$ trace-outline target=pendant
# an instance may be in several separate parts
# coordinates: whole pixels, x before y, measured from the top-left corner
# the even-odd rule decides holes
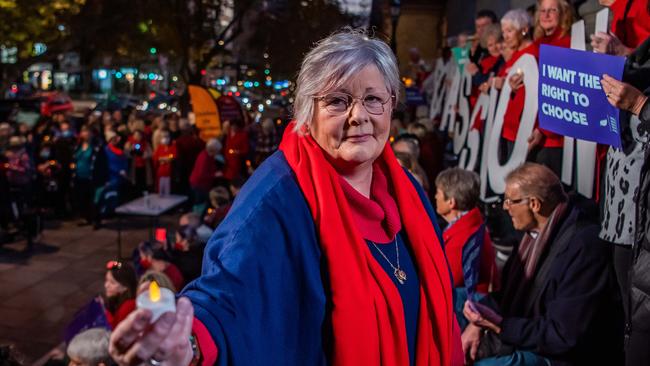
[[[406,275],[406,273],[402,270],[398,268],[394,270],[394,275],[400,284],[404,284],[407,278]]]

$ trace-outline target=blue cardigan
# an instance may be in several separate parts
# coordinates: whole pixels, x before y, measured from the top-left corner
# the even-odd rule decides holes
[[[213,234],[205,249],[201,277],[188,284],[181,295],[189,298],[193,303],[196,317],[206,326],[218,348],[218,365],[326,365],[328,352],[327,321],[328,294],[327,273],[323,263],[313,220],[307,204],[294,176],[282,152],[278,151],[266,160],[243,187],[228,215]],[[419,185],[410,177],[418,191],[439,238],[440,234],[432,207]]]

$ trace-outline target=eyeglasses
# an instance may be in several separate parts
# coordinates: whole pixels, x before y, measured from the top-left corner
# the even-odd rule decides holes
[[[513,205],[517,205],[523,203],[525,202],[523,201],[527,201],[531,198],[529,197],[524,197],[522,198],[516,199],[512,199],[508,198],[504,199],[503,204],[503,208],[506,209],[511,206]]]
[[[352,106],[355,100],[359,100],[369,114],[378,115],[382,115],[385,111],[384,106],[390,101],[394,101],[396,96],[385,93],[376,93],[368,94],[360,98],[347,93],[339,92],[335,92],[320,96],[314,96],[315,99],[324,103],[325,109],[332,114],[341,114],[349,110]]]
[[[122,265],[122,262],[114,260],[113,260],[106,262],[106,269],[109,270],[114,269],[112,268],[121,269]]]
[[[559,12],[558,8],[554,8],[542,9],[541,8],[538,10],[540,14],[544,15],[548,14],[548,15],[557,13]]]

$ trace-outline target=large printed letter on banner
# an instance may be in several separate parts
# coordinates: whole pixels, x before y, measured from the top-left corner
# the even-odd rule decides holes
[[[536,59],[532,55],[526,54],[519,58],[511,68],[507,76],[506,80],[519,69],[523,70],[525,92],[525,101],[522,115],[513,151],[505,164],[501,165],[499,161],[499,145],[506,109],[510,99],[511,88],[508,82],[504,82],[495,116],[495,121],[490,134],[487,140],[489,145],[488,150],[488,174],[490,186],[495,193],[500,194],[505,191],[505,175],[524,162],[526,158],[528,145],[527,141],[532,132],[537,114],[538,106],[538,84],[539,72]]]
[[[466,139],[466,145],[460,152],[458,167],[473,171],[475,170],[478,159],[481,135],[479,130],[475,129],[471,129],[471,126],[477,118],[483,121],[487,120],[490,103],[490,95],[481,93],[478,98],[469,119],[468,130],[462,138],[462,142],[464,145]],[[454,135],[454,139],[458,138],[460,134],[458,132]],[[453,144],[457,144],[455,140]]]
[[[434,80],[432,81],[433,87],[432,97],[430,103],[429,118],[432,119],[440,116],[449,88],[446,80],[451,80],[453,74],[453,70],[449,65],[454,62],[450,59],[447,63],[444,63],[443,59],[439,58],[436,63],[435,69],[433,75],[429,76]]]
[[[449,127],[453,132],[453,148],[454,154],[459,154],[461,150],[465,145],[470,126],[471,125],[470,120],[469,102],[468,97],[471,93],[472,86],[471,83],[471,77],[465,70],[462,75],[462,81],[460,86],[460,90],[458,98],[458,114],[460,115],[460,119],[456,118],[454,123]]]
[[[499,93],[497,89],[491,86],[489,93],[489,103],[487,109],[487,118],[485,121],[483,137],[483,144],[481,154],[481,166],[480,170],[481,192],[480,198],[485,202],[491,201],[494,198],[487,197],[488,177],[488,172],[487,174],[489,155],[489,137],[491,134],[492,128],[494,125],[494,117]]]

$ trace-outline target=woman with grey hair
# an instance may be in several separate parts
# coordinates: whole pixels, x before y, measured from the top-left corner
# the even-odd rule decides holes
[[[514,52],[511,58],[505,63],[498,75],[501,81],[506,77],[514,64],[525,54],[532,55],[537,61],[539,57],[539,44],[532,41],[533,31],[533,24],[530,15],[524,9],[516,9],[508,11],[501,20],[501,24],[505,47],[511,48]],[[563,136],[554,133],[540,128],[536,119],[534,129],[528,139],[528,155],[527,160],[545,165],[559,175],[562,161]],[[502,159],[506,159],[512,153],[517,135],[525,101],[524,75],[522,70],[518,70],[508,80],[512,90],[509,103],[505,112],[502,133],[503,146],[502,153]]]
[[[395,57],[387,45],[361,31],[347,29],[323,39],[305,56],[297,81],[294,124],[286,130],[279,149],[260,166],[241,191],[227,217],[216,230],[205,249],[202,276],[183,289],[175,314],[167,314],[147,329],[150,313],[140,309],[114,332],[110,345],[114,359],[124,365],[146,360],[151,364],[184,365],[201,358],[203,364],[234,365],[264,364],[273,365],[446,365],[462,362],[458,332],[452,334],[456,322],[453,315],[450,277],[431,207],[423,191],[397,162],[387,142],[392,112],[401,89]]]
[[[110,332],[103,328],[91,328],[78,334],[71,340],[66,352],[70,361],[69,366],[107,366],[112,365],[111,357],[108,352]]]

